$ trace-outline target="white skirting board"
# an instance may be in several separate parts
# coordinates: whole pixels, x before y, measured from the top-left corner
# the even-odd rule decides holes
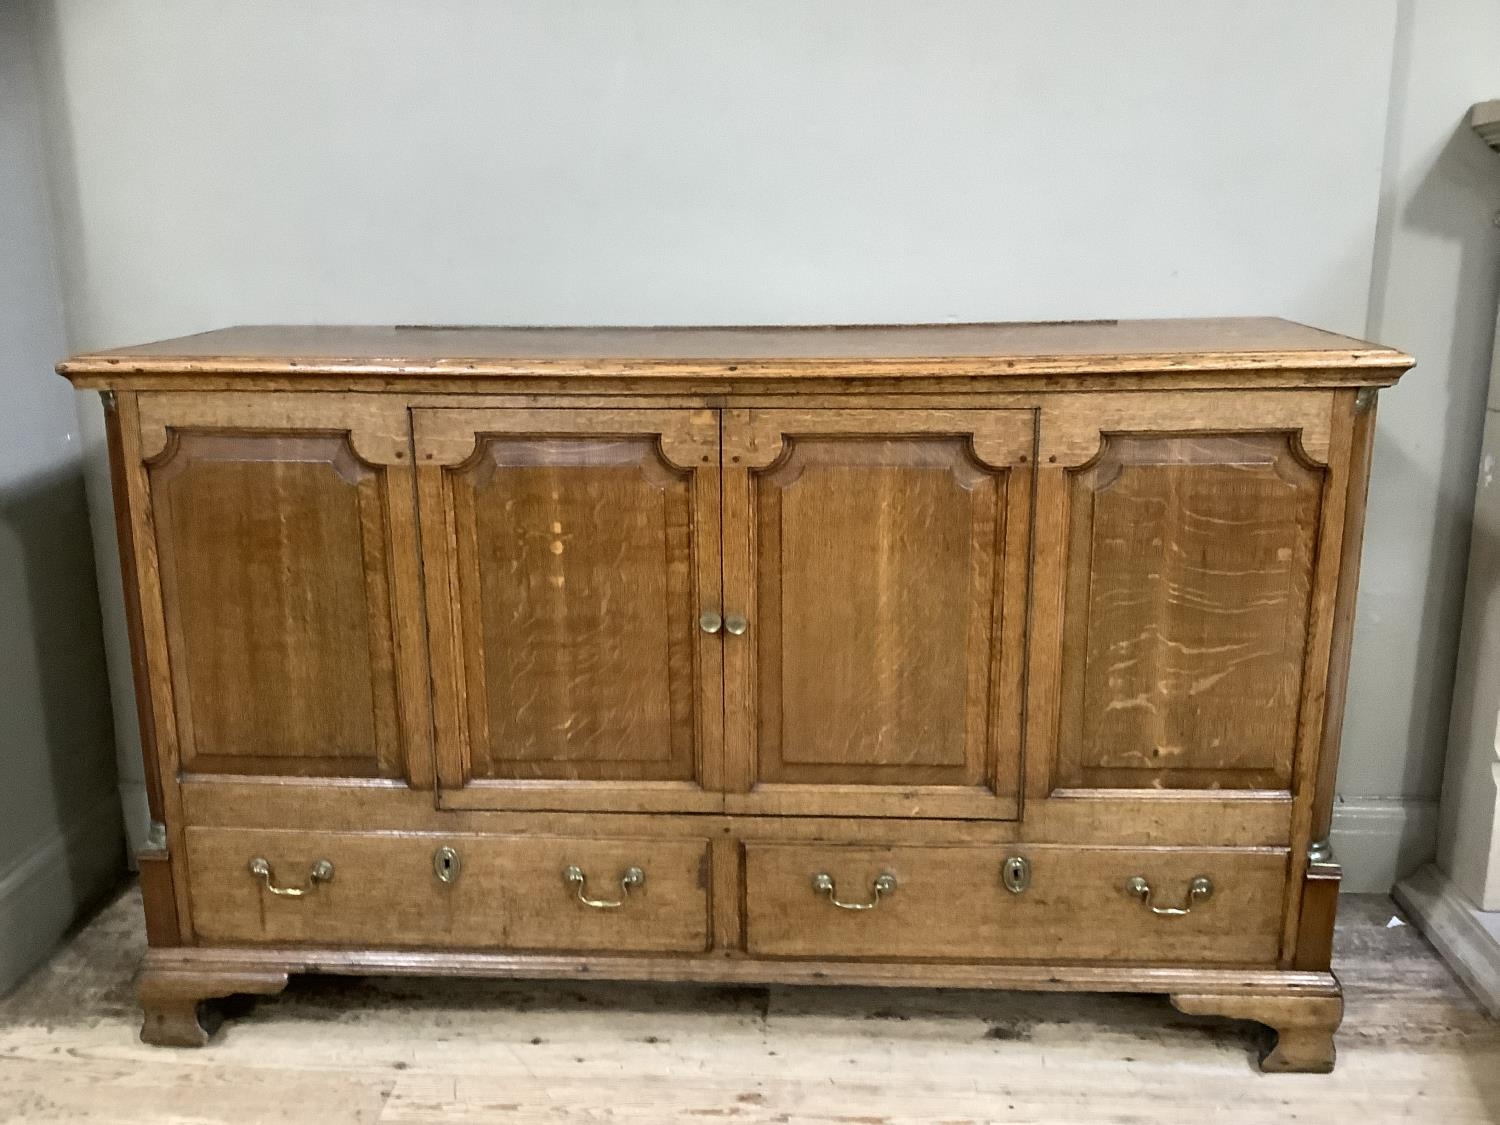
[[[124,829],[128,845],[127,860],[131,871],[138,871],[136,855],[146,847],[151,822],[146,787],[143,781],[133,781],[122,777],[119,783],[120,801],[124,816]]]
[[[1438,806],[1435,800],[1403,799],[1340,799],[1335,806],[1330,838],[1335,858],[1343,868],[1342,892],[1388,894],[1396,883],[1433,859],[1436,853]]]
[[[41,841],[0,876],[0,996],[6,993],[51,952],[76,919],[80,910],[120,883],[125,870],[125,845],[120,806],[114,792],[80,812],[64,830]]]
[[[1394,893],[1396,900],[1448,964],[1473,992],[1494,1017],[1500,1018],[1500,912],[1479,911],[1439,868],[1430,864],[1396,886]]]

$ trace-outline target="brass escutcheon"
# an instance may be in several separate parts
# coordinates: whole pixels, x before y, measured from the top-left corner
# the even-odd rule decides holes
[[[439,881],[445,884],[451,884],[457,881],[462,871],[462,860],[457,850],[450,846],[445,845],[436,849],[433,858],[434,873]]]
[[[1031,880],[1031,864],[1025,856],[1012,855],[1003,862],[1001,872],[1002,883],[1011,894],[1020,894],[1028,888]]]

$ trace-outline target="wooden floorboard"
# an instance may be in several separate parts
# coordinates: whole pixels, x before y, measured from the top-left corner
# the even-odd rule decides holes
[[[1179,1015],[1160,997],[1042,994],[320,978],[296,980],[283,998],[259,1001],[201,1051],[149,1048],[138,1042],[132,978],[145,943],[137,895],[133,888],[106,908],[16,992],[0,1002],[0,1122],[259,1123],[587,1122],[872,1125],[999,1122],[1236,1123],[1500,1122],[1500,1023],[1489,1020],[1412,927],[1385,928],[1395,908],[1382,896],[1344,896],[1335,967],[1346,985],[1348,1006],[1334,1074],[1263,1076],[1254,1069],[1255,1025]]]

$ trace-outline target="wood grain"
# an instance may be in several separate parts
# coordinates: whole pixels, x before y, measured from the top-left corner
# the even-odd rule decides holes
[[[742,791],[726,806],[737,812],[862,812],[878,815],[1015,815],[1018,777],[1020,661],[1033,422],[1030,412],[730,411],[725,420],[726,490],[749,502],[726,516],[726,605],[748,615],[750,633],[724,642],[731,694],[754,703],[735,715],[728,770]]]
[[[159,823],[165,820],[165,805],[150,685],[150,676],[140,592],[136,544],[130,507],[128,457],[117,394],[109,393],[102,396],[116,536],[121,574],[121,591],[130,648],[132,679],[140,743],[144,760],[143,779],[150,816]],[[134,421],[135,396],[129,393],[126,407]],[[175,908],[169,929],[175,930]],[[169,870],[166,876],[170,887]]]
[[[771,376],[795,375],[798,368],[865,370],[882,366],[904,368],[908,377],[922,378],[936,365],[972,359],[987,372],[1245,369],[1284,367],[1405,369],[1411,359],[1391,349],[1273,318],[1242,318],[949,325],[711,328],[586,328],[247,326],[105,352],[75,356],[58,367],[73,380],[161,372],[182,375],[219,370],[310,376],[334,371],[370,375],[427,374],[470,378],[556,367],[572,372],[629,372],[643,366],[695,376],[754,367]]]
[[[700,611],[719,609],[718,526],[718,418],[707,411],[424,411],[415,414],[416,446],[430,565],[429,617],[440,622],[435,648],[452,664],[435,681],[451,726],[440,727],[445,801],[485,807],[588,807],[602,792],[626,807],[666,809],[712,805],[722,763],[720,644],[697,628]]]
[[[1342,538],[1350,489],[1349,473],[1356,391],[1343,389],[1333,394],[1333,427],[1328,462],[1329,481],[1319,521],[1319,557],[1309,609],[1307,668],[1299,712],[1292,817],[1293,850],[1291,856],[1283,925],[1283,965],[1289,965],[1294,957],[1302,902],[1299,891],[1309,867],[1312,838],[1310,832],[1319,798],[1317,790],[1328,687],[1330,681],[1343,549]]]
[[[668,835],[734,834],[747,839],[769,838],[933,842],[1008,842],[1249,847],[1286,847],[1290,838],[1291,799],[1285,794],[1176,791],[1077,791],[1029,805],[1025,821],[851,816],[770,816],[650,813],[652,829]],[[189,779],[181,787],[186,821],[207,826],[240,827],[278,826],[317,829],[495,832],[511,830],[540,833],[629,835],[639,832],[640,818],[633,812],[597,808],[588,812],[503,811],[432,806],[431,795],[389,783],[295,779]]]
[[[1385,928],[1393,908],[1387,898],[1344,896],[1335,962],[1347,996],[1336,1072],[1318,1078],[1268,1077],[1253,1070],[1259,1026],[1212,1016],[1176,1015],[1160,996],[796,986],[746,987],[425,979],[355,976],[296,980],[283,995],[258,1001],[202,1052],[165,1051],[135,1042],[139,1014],[131,1000],[131,979],[144,948],[139,899],[131,893],[73,936],[52,961],[0,1002],[0,1118],[44,1125],[146,1125],[169,1120],[234,1125],[254,1120],[320,1121],[328,1125],[517,1121],[602,1123],[731,1120],[745,1125],[866,1118],[901,1125],[1010,1121],[1186,1125],[1223,1118],[1245,1125],[1306,1121],[1491,1125],[1500,1109],[1500,1032],[1412,927]]]
[[[1335,863],[1309,863],[1303,878],[1294,956],[1290,966],[1300,970],[1323,971],[1331,967],[1342,869]]]
[[[1031,845],[1009,849],[891,848],[750,844],[746,848],[747,949],[756,956],[836,959],[993,960],[1010,962],[1172,964],[1273,965],[1279,948],[1278,908],[1286,873],[1285,852],[1049,848]],[[1136,874],[1147,878],[1165,906],[1183,906],[1188,884],[1199,875],[1213,879],[1214,895],[1183,917],[1157,916],[1124,889]],[[883,873],[896,878],[898,888],[869,910],[841,910],[811,886],[818,872],[833,876],[840,899],[860,903],[873,901],[872,882]],[[1009,855],[1023,856],[1031,866],[1031,886],[1016,894],[1001,884],[1001,864]]]
[[[1329,1073],[1333,1068],[1335,1055],[1333,1037],[1342,1019],[1343,1002],[1340,996],[1295,998],[1193,993],[1176,993],[1171,998],[1174,1007],[1187,1014],[1224,1016],[1258,1021],[1273,1030],[1273,1039],[1261,1053],[1261,1068],[1269,1072]]]
[[[487,439],[473,469],[453,478],[455,524],[459,530],[459,596],[472,646],[466,654],[472,777],[688,779],[695,774],[693,673],[694,623],[692,483],[660,462],[652,436],[575,441]]]
[[[208,1007],[207,1002],[237,995],[276,995],[288,984],[288,973],[279,970],[252,967],[227,970],[221,967],[208,971],[196,970],[190,966],[153,967],[142,973],[137,990],[143,1013],[140,1040],[153,1045],[176,1047],[204,1047],[223,1020],[218,1009]]]
[[[990,613],[1003,534],[1003,482],[970,467],[960,438],[929,441],[795,441],[777,469],[757,479],[757,614],[760,659],[760,770],[765,781],[870,781],[888,773],[893,782],[982,784],[985,778],[989,667],[992,650]]]
[[[328,946],[693,953],[708,948],[709,874],[705,840],[322,833],[191,828],[187,832],[190,882],[203,943],[301,944]],[[586,907],[562,875],[570,864],[583,868],[589,897],[625,903],[613,910]],[[278,897],[247,869],[254,857],[268,860],[277,886],[307,888],[304,897]],[[434,871],[434,852],[445,845],[457,851],[461,866],[454,882],[442,883]],[[645,872],[644,884],[625,895],[618,884],[622,873],[635,865]],[[333,864],[333,879],[311,885],[307,874],[319,859]]]
[[[1376,428],[1376,408],[1373,399],[1367,407],[1354,409],[1350,439],[1349,492],[1345,507],[1337,591],[1333,619],[1328,682],[1315,788],[1317,796],[1309,834],[1312,841],[1326,840],[1331,826],[1348,683],[1348,670],[1352,648],[1368,488]]]
[[[1237,394],[1056,396],[1041,407],[1025,746],[1027,822],[1046,820],[1059,799],[1115,801],[1128,785],[1169,797],[1162,830],[1208,795],[1231,800],[1223,815],[1237,820],[1236,793],[1249,814],[1266,794],[1291,794],[1279,837],[1293,844],[1283,948],[1290,951],[1306,829],[1298,813],[1312,793],[1302,771],[1312,757],[1306,723],[1320,708],[1329,655],[1324,645],[1347,478],[1347,392],[1304,391]],[[1117,503],[1121,511],[1096,534],[1098,506]],[[1252,598],[1246,578],[1283,585]],[[1190,502],[1196,472],[1215,483]],[[1246,676],[1231,659],[1251,653]],[[1238,525],[1238,537],[1220,533]]]
[[[176,431],[164,452],[149,464],[182,766],[191,772],[406,776],[398,721],[389,535],[384,481],[379,471],[361,463],[341,436]]]
[[[1176,433],[1245,434],[1282,433],[1293,435],[1297,455],[1311,465],[1327,465],[1335,399],[1330,393],[1306,390],[1294,392],[1258,390],[1248,386],[1233,392],[1180,394],[1121,393],[1102,389],[1088,396],[1058,395],[1044,399],[1039,426],[1039,454],[1045,464],[1074,469],[1084,468],[1099,456],[1107,434],[1161,436]]]
[[[150,393],[140,395],[138,421],[142,457],[149,462],[162,457],[175,432],[260,432],[285,435],[310,431],[342,434],[356,457],[366,465],[388,467],[410,462],[410,434],[406,411],[400,401],[380,396],[320,393],[277,394],[255,393],[217,394],[188,392],[167,395]]]
[[[143,764],[159,781],[161,806],[178,933],[185,944],[193,939],[193,922],[187,886],[184,846],[186,819],[182,814],[180,754],[163,597],[148,465],[141,447],[141,397],[133,392],[117,394],[119,457],[124,479],[125,504],[130,520],[131,565],[122,565],[122,575],[133,579],[133,592],[140,609],[134,627],[140,631],[138,643],[145,653],[144,682],[137,680],[137,694],[148,693],[152,740],[143,744]]]
[[[74,359],[60,369],[77,383],[116,391],[109,429],[153,808],[168,832],[144,865],[152,943],[143,998],[158,1041],[205,1040],[200,1003],[238,989],[273,991],[294,971],[339,972],[1166,991],[1186,1009],[1256,1018],[1281,1034],[1267,1068],[1326,1069],[1340,990],[1327,965],[1337,881],[1306,852],[1328,820],[1372,429],[1358,389],[1391,384],[1412,361],[1396,351],[1274,320],[787,329],[243,329]],[[840,911],[812,889],[817,864],[852,898],[888,868],[898,888],[872,911]],[[1123,887],[1132,874],[1152,882],[1155,902],[1179,903],[1197,874],[1217,888],[1183,917],[1154,915]],[[248,868],[253,855],[294,886],[324,857],[338,874],[298,899],[273,895]],[[630,865],[648,874],[617,910],[587,907],[560,873],[575,862],[594,897],[614,897]],[[1012,854],[1032,861],[1033,884],[1014,896],[997,877]],[[433,851],[460,848],[460,881],[438,880]],[[747,618],[732,634],[699,615]]]
[[[170,855],[165,848],[146,848],[138,851],[135,857],[145,913],[147,939],[150,945],[168,947],[183,944],[183,935],[176,904]]]
[[[1301,463],[1283,435],[1209,435],[1183,437],[1109,437],[1095,462],[1072,478],[1069,588],[1064,639],[1063,726],[1057,780],[1062,787],[1288,789],[1295,745],[1323,473]]]

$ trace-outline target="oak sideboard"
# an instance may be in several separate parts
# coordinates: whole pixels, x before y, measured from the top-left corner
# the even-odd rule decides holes
[[[794,328],[241,327],[69,359],[59,372],[103,394],[153,836],[139,860],[150,947],[139,985],[149,1043],[204,1044],[220,997],[276,993],[299,972],[1164,992],[1180,1010],[1257,1020],[1272,1030],[1265,1069],[1328,1070],[1343,1003],[1329,960],[1340,872],[1327,846],[1377,393],[1413,363],[1400,352],[1282,320],[1215,320]]]

